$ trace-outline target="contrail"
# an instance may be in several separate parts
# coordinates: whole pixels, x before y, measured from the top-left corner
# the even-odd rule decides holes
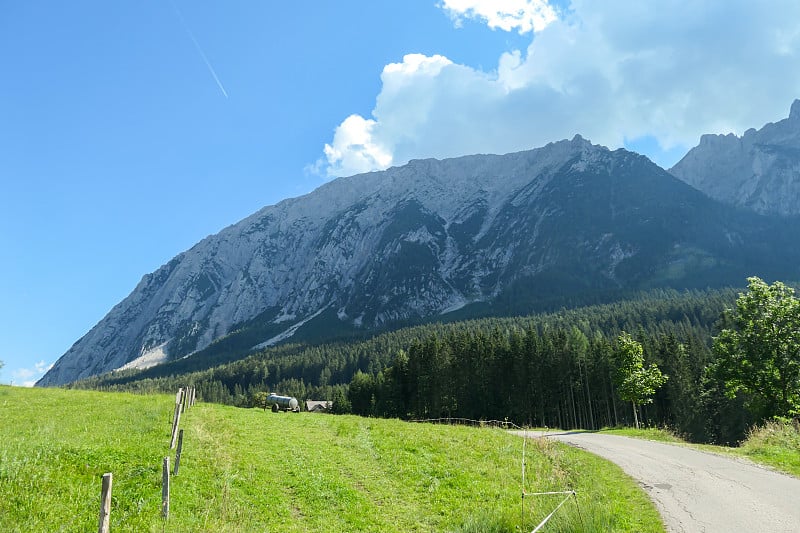
[[[228,99],[228,94],[212,66],[185,20],[177,6],[173,0],[169,0],[169,1],[173,8],[183,27],[193,43],[196,49],[205,63],[209,71],[225,98]]]

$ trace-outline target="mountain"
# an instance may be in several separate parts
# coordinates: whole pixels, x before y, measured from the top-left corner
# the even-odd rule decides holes
[[[698,146],[694,148],[670,170],[672,174],[713,198],[728,204],[750,209],[760,213],[768,213],[784,215],[800,215],[800,100],[795,100],[791,107],[789,117],[776,123],[766,124],[761,130],[749,129],[741,138],[734,135],[703,135]]]
[[[206,239],[141,280],[137,287],[55,363],[38,385],[61,384],[128,365],[140,367],[197,353],[224,349],[241,353],[290,338],[328,338],[344,332],[365,332],[452,314],[525,314],[545,302],[561,305],[573,298],[653,287],[699,287],[742,284],[746,275],[800,279],[800,252],[794,244],[799,224],[729,207],[710,199],[640,155],[623,150],[610,151],[578,137],[536,149],[507,155],[477,155],[445,160],[415,160],[401,167],[334,180],[309,194],[268,207]]]

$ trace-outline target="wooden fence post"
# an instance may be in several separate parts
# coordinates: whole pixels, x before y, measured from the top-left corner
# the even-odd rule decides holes
[[[105,473],[102,478],[101,501],[99,520],[98,533],[109,533],[110,529],[111,494],[112,490],[112,473]]]
[[[175,403],[176,409],[178,405],[179,405],[182,392],[183,389],[179,389],[177,393],[176,394],[176,399]],[[173,411],[173,418],[171,419],[171,423],[174,427],[175,420],[175,416],[174,415],[175,411]]]
[[[183,412],[188,408],[187,401],[187,400],[189,389],[187,386],[186,388],[182,389],[183,393],[181,396],[181,412]]]
[[[183,412],[184,408],[184,400],[187,392],[187,388],[180,388],[177,395],[176,400],[176,404],[180,406],[181,408],[181,412]]]
[[[170,449],[174,449],[179,426],[181,411],[182,413],[182,400],[185,394],[184,388],[180,388],[178,392],[176,398],[176,402],[171,435],[170,445]]]
[[[174,449],[181,415],[180,410],[180,405],[177,405],[175,411],[175,415],[172,430],[170,445],[170,449]]]
[[[168,456],[163,459],[162,478],[162,509],[161,513],[164,520],[167,520],[169,516],[169,503],[170,483],[169,460]]]
[[[175,462],[173,475],[177,476],[178,474],[181,455],[182,451],[183,435],[184,430],[180,428],[179,433],[177,447]]]

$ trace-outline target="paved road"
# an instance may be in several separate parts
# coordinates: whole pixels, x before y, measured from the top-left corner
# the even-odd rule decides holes
[[[660,511],[669,532],[696,533],[762,532],[767,533],[800,533],[800,479],[780,474],[744,461],[673,445],[598,433],[565,433],[550,433],[546,436],[578,447],[605,458],[617,464],[644,487]]]

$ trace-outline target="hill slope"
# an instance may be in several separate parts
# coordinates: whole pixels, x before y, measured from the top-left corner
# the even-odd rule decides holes
[[[800,252],[793,244],[800,223],[743,212],[714,202],[646,159],[624,150],[610,151],[577,137],[535,150],[502,156],[472,156],[442,161],[414,161],[403,167],[336,180],[305,196],[273,205],[205,240],[143,279],[134,291],[63,355],[38,384],[56,385],[130,365],[137,366],[190,355],[226,335],[235,335],[242,353],[312,331],[323,337],[384,327],[445,314],[461,309],[463,315],[490,307],[495,312],[521,314],[533,310],[539,302],[603,292],[664,286],[701,287],[738,283],[748,275],[798,279]]]
[[[520,523],[521,455],[522,439],[499,430],[436,426],[351,417],[279,413],[201,404],[183,413],[184,442],[180,473],[171,480],[170,520],[165,525],[160,518],[162,457],[169,455],[169,417],[174,397],[0,387],[3,435],[0,446],[0,531],[87,531],[96,529],[99,506],[100,475],[109,471],[114,474],[111,531],[253,531],[318,532],[341,531],[515,531]],[[574,505],[565,506],[550,524],[561,531],[663,532],[656,510],[639,487],[614,466],[582,452],[552,445],[527,445],[527,490],[563,490],[566,484],[579,492],[580,517]],[[533,528],[559,501],[545,497],[530,503],[525,513],[525,525]]]

